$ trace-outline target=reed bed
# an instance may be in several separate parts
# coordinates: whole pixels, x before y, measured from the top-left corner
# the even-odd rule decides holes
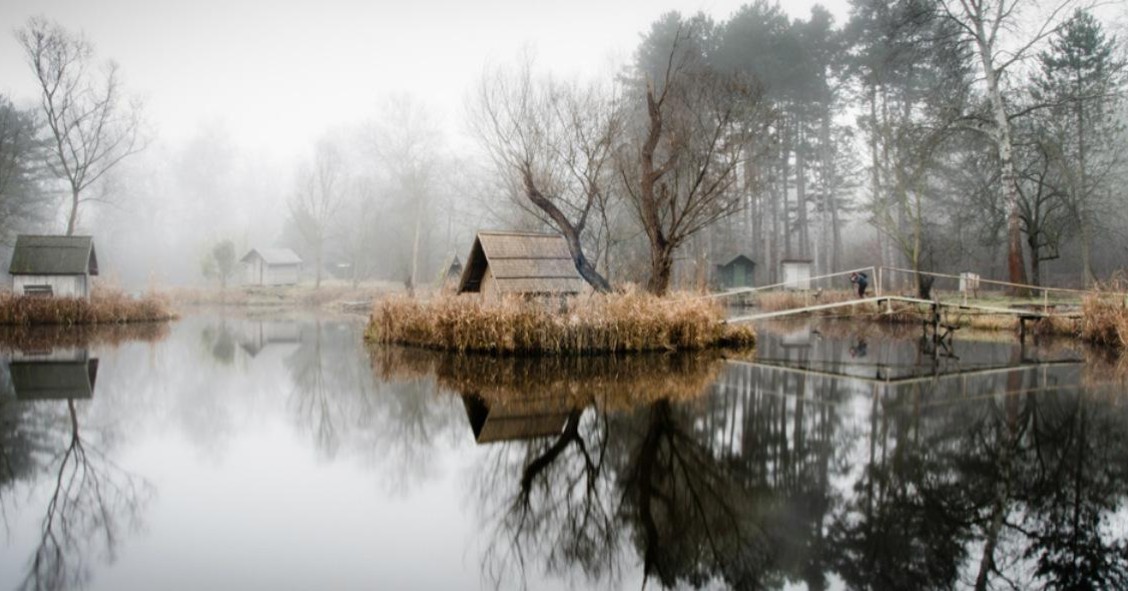
[[[526,403],[530,400],[549,400],[556,406],[580,409],[593,404],[605,410],[626,410],[657,400],[689,401],[699,399],[717,379],[725,363],[721,356],[710,351],[672,354],[648,353],[631,355],[557,356],[534,358],[511,356],[467,355],[392,346],[373,348],[370,353],[374,373],[382,380],[412,380],[433,375],[442,389],[465,396],[478,396],[494,407]]]
[[[372,342],[402,344],[450,351],[501,354],[581,354],[656,351],[699,350],[718,346],[751,347],[756,340],[752,327],[724,324],[725,312],[718,302],[686,295],[659,297],[637,292],[601,294],[551,301],[507,297],[495,302],[474,297],[440,296],[424,301],[392,296],[375,304],[365,337]]]
[[[1082,307],[1081,334],[1083,339],[1094,344],[1108,347],[1120,351],[1128,349],[1128,302],[1123,295],[1105,294],[1098,290],[1084,298]]]
[[[156,294],[148,294],[142,297],[132,297],[119,290],[98,290],[88,299],[78,298],[25,296],[10,294],[0,294],[0,325],[15,326],[54,325],[86,325],[165,321],[176,317],[165,298]]]

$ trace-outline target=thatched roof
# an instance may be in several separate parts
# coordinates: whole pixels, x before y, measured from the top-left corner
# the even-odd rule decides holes
[[[460,281],[458,293],[479,291],[487,268],[496,282],[500,292],[520,294],[564,294],[579,293],[585,289],[586,283],[577,271],[566,241],[561,235],[553,234],[484,231],[477,234]]]
[[[241,258],[240,262],[251,262],[256,258],[260,258],[268,265],[300,265],[303,261],[293,250],[286,248],[254,248]]]
[[[8,272],[13,275],[57,275],[98,274],[98,266],[92,236],[60,236],[18,235]]]

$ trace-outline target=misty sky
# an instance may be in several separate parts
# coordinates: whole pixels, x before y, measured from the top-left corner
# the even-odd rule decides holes
[[[223,125],[239,147],[284,158],[303,152],[325,130],[376,116],[381,98],[393,93],[407,93],[433,107],[452,132],[460,132],[464,98],[487,64],[512,62],[524,48],[532,49],[541,68],[563,75],[594,75],[628,59],[643,32],[661,13],[675,9],[687,14],[701,10],[719,20],[727,18],[745,0],[573,0],[568,2],[532,0],[421,0],[386,2],[331,0],[295,2],[144,0],[5,0],[0,3],[0,20],[6,30],[0,40],[0,90],[24,106],[36,97],[34,81],[12,32],[32,15],[44,15],[73,30],[82,29],[95,44],[99,57],[111,57],[120,63],[128,91],[144,98],[148,120],[158,139],[173,143],[190,136],[200,123]],[[793,16],[806,17],[815,0],[789,0],[780,4]],[[840,21],[846,17],[846,0],[822,1]]]

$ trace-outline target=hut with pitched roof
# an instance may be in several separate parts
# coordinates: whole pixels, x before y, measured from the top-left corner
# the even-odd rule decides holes
[[[564,236],[553,234],[491,231],[482,231],[477,234],[461,276],[457,293],[477,293],[486,299],[496,299],[509,294],[537,296],[555,296],[574,295],[588,292],[590,288],[577,270]]]
[[[18,235],[9,268],[9,273],[12,278],[13,293],[23,295],[89,298],[91,284],[90,277],[98,275],[98,264],[92,236],[68,236]]]
[[[267,286],[280,285],[290,285],[299,283],[301,269],[303,261],[293,250],[286,248],[254,248],[240,259],[245,269],[246,284]]]
[[[714,265],[714,282],[719,289],[730,289],[751,287],[755,286],[755,262],[747,255],[743,253],[729,253],[718,258],[722,263]]]

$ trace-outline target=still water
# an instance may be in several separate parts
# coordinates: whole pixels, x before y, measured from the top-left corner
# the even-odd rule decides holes
[[[878,589],[1080,587],[1125,588],[1128,584],[1128,399],[1123,386],[1128,366],[1070,345],[961,340],[937,346],[910,327],[893,333],[849,324],[763,326],[757,355],[734,360],[711,355],[538,360],[468,358],[409,349],[364,347],[361,319],[316,317],[256,318],[197,315],[166,327],[98,332],[6,335],[0,383],[0,589],[240,589],[683,588]]]

